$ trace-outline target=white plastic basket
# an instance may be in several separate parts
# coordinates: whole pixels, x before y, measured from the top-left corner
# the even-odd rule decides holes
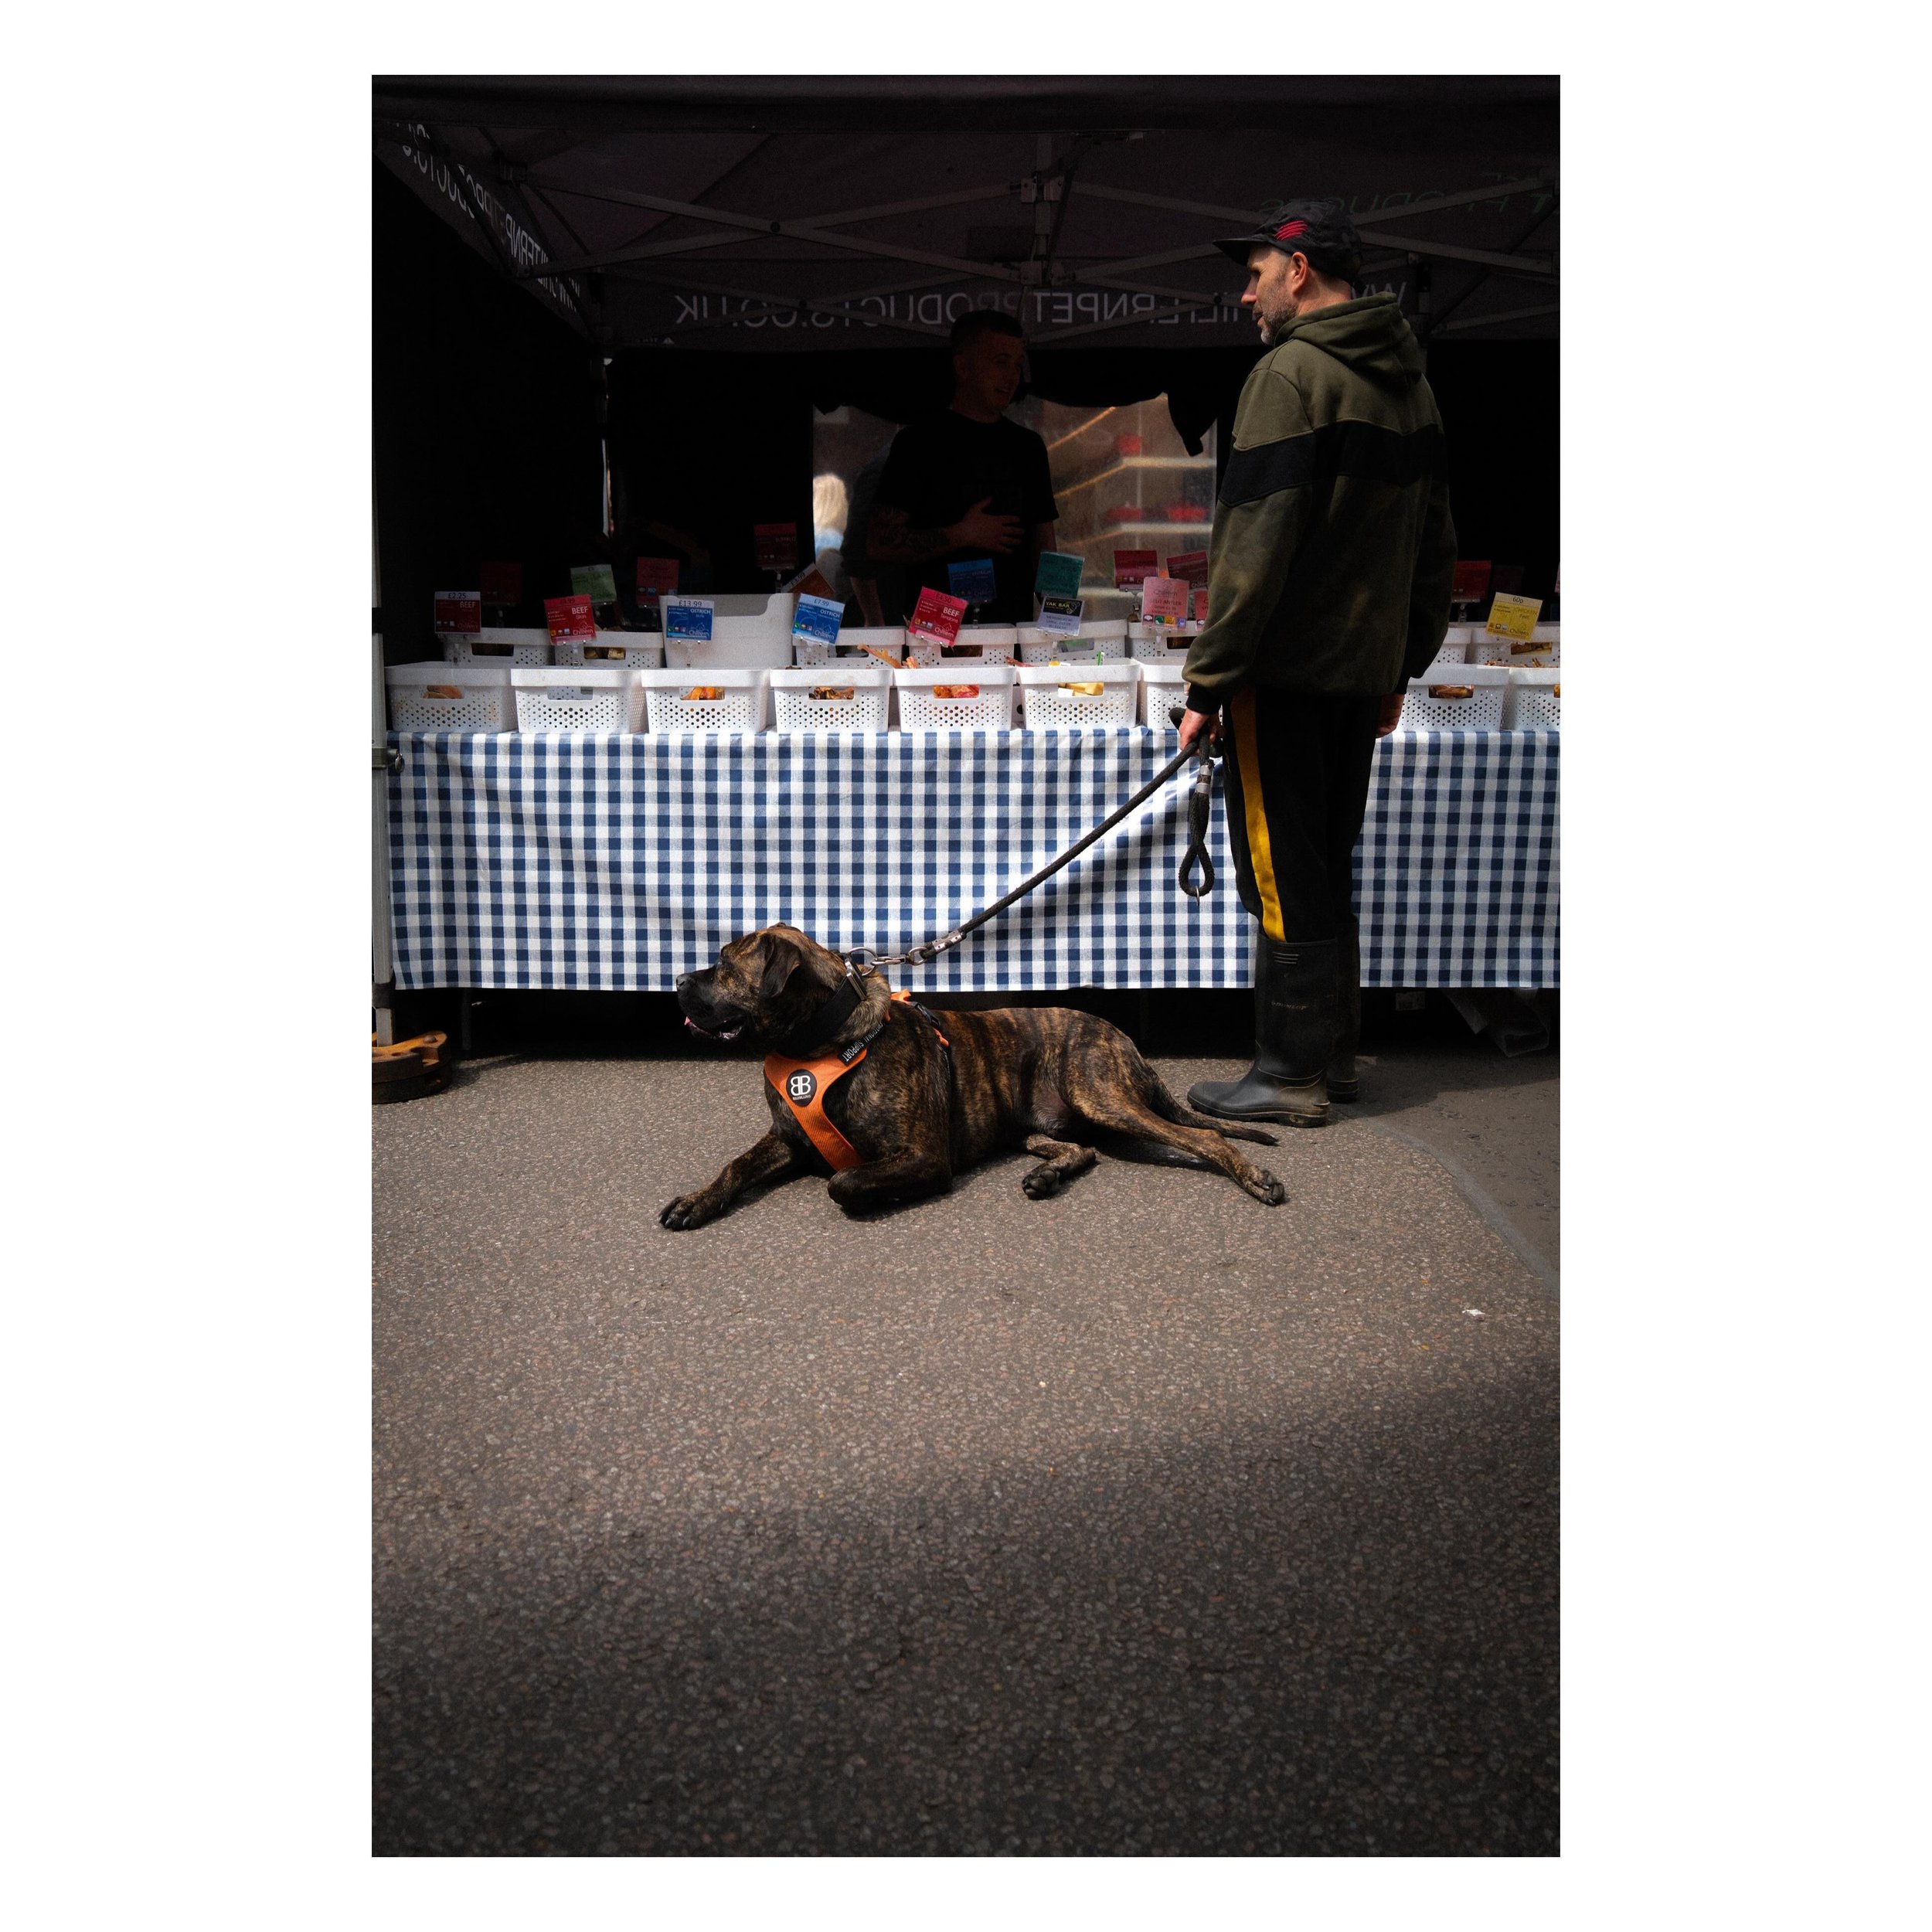
[[[864,627],[841,629],[835,645],[794,635],[791,642],[794,666],[808,667],[858,659],[883,663],[882,652],[896,667],[904,658],[904,631],[897,627]]]
[[[1463,665],[1468,662],[1473,638],[1478,627],[1467,625],[1450,625],[1447,629],[1442,645],[1432,661],[1432,665]]]
[[[688,645],[690,665],[769,668],[787,667],[793,664],[791,628],[798,604],[795,593],[775,594],[717,594],[709,597],[713,606],[712,638],[708,643]],[[677,662],[667,641],[666,668]]]
[[[667,667],[642,668],[632,673],[645,699],[645,730],[652,733],[724,730],[753,733],[764,728],[769,672],[760,667]],[[683,694],[699,685],[718,689],[722,695],[716,699],[689,699]]]
[[[553,646],[554,663],[560,667],[598,663],[632,668],[664,664],[665,658],[664,639],[656,634],[614,632],[600,632],[594,643],[559,642]]]
[[[1077,637],[1070,638],[1032,627],[1021,627],[1018,633],[1019,653],[1022,665],[1044,664],[1056,656],[1090,663],[1098,660],[1104,662],[1128,662],[1128,648],[1124,624],[1116,627],[1118,634],[1109,634],[1100,626],[1083,630]]]
[[[1137,623],[1129,625],[1128,634],[1132,658],[1139,662],[1160,665],[1183,663],[1199,627],[1191,625],[1179,630]]]
[[[445,660],[389,666],[385,672],[393,729],[398,732],[437,731],[503,733],[515,729],[509,665],[458,665]]]
[[[927,638],[906,637],[906,663],[917,667],[975,662],[975,657],[964,655],[968,647],[977,652],[977,662],[1009,662],[1017,655],[1019,633],[1017,626],[962,626],[957,634],[954,655],[942,656],[942,647]]]
[[[1016,676],[1023,700],[1026,726],[1032,730],[1080,726],[1130,725],[1135,722],[1140,668],[1130,660],[1094,664],[1075,659],[1054,665],[1026,665],[1019,668]],[[1098,693],[1080,693],[1062,687],[1074,683],[1097,682],[1103,687]]]
[[[1509,730],[1560,729],[1560,668],[1510,670],[1504,706],[1503,729]]]
[[[476,663],[510,668],[543,666],[552,662],[552,648],[547,630],[487,626],[474,635],[446,634],[443,640],[445,662],[465,665]]]
[[[876,661],[843,657],[828,665],[776,668],[768,674],[775,730],[792,732],[826,730],[881,731],[888,729],[893,668]],[[851,688],[850,699],[815,699],[809,694],[813,687]]]
[[[1480,626],[1475,628],[1470,658],[1475,663],[1513,669],[1551,668],[1560,665],[1560,624],[1536,625],[1530,640],[1519,641],[1487,637]]]
[[[624,665],[604,665],[512,670],[510,679],[515,691],[518,730],[525,733],[587,732],[635,733],[641,727],[643,694],[636,684],[637,672]]]
[[[1478,665],[1451,665],[1410,682],[1397,729],[1403,732],[1462,730],[1495,731],[1502,729],[1502,713],[1509,675],[1507,671]],[[1451,697],[1433,694],[1445,689],[1468,690],[1467,697]]]
[[[1138,691],[1140,722],[1157,730],[1174,730],[1168,713],[1176,703],[1185,704],[1186,686],[1180,662],[1158,663],[1143,662],[1138,665],[1140,676]]]
[[[1011,729],[1013,725],[1016,668],[1002,662],[974,662],[969,660],[930,666],[910,665],[892,672],[897,696],[900,730]],[[978,696],[968,699],[936,697],[934,686],[957,684],[978,685]]]

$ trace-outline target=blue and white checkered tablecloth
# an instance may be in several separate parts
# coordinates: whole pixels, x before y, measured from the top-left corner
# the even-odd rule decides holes
[[[391,737],[404,763],[389,785],[395,958],[399,986],[665,991],[739,934],[783,919],[838,950],[866,944],[885,954],[949,930],[1075,842],[1160,769],[1175,746],[1172,732],[1115,727],[1041,732],[652,735],[401,733]],[[1555,987],[1556,981],[1557,735],[1445,732],[1382,740],[1356,869],[1366,985]],[[924,968],[893,968],[893,981],[914,991],[1246,986],[1251,927],[1236,894],[1219,787],[1209,837],[1220,883],[1206,901],[1189,900],[1174,884],[1186,835],[1186,771],[1114,832],[997,921]]]

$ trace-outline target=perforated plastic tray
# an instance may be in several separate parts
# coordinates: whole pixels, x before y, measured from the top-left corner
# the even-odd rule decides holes
[[[636,684],[637,673],[627,665],[587,665],[580,666],[513,670],[510,676],[515,691],[519,730],[526,733],[574,732],[635,733],[641,728],[644,695]]]
[[[389,666],[385,672],[393,729],[399,732],[426,731],[502,733],[515,729],[510,665],[462,665],[441,661]]]
[[[552,662],[552,647],[546,630],[487,626],[473,636],[448,634],[443,640],[445,661],[454,663],[488,665],[509,668],[543,666]]]
[[[765,724],[768,671],[759,668],[668,666],[660,668],[642,668],[632,673],[645,699],[645,730],[651,733],[721,730],[757,732]],[[690,699],[684,694],[699,686],[718,689],[721,695],[715,699]]]
[[[597,664],[634,668],[662,665],[665,661],[665,647],[662,636],[642,633],[600,632],[594,644],[559,642],[553,647],[554,664],[559,667]]]
[[[1139,668],[1131,661],[1096,664],[1075,661],[1057,665],[1022,665],[1017,674],[1028,730],[1132,724],[1135,720]],[[1097,693],[1077,692],[1063,687],[1077,682],[1097,682],[1103,687]]]
[[[1560,729],[1560,669],[1552,668],[1510,671],[1504,706],[1503,728],[1509,730]]]
[[[1013,723],[1016,672],[1011,665],[966,660],[930,667],[906,666],[892,673],[898,698],[900,729],[906,730],[1012,728]],[[946,685],[977,685],[979,694],[971,698],[939,698],[933,687]]]
[[[1495,731],[1501,730],[1509,672],[1485,666],[1452,665],[1428,672],[1408,685],[1398,729],[1404,732],[1464,730]],[[1468,696],[1444,696],[1444,691],[1468,690]]]
[[[827,665],[775,669],[769,674],[774,729],[781,733],[826,730],[883,731],[888,727],[893,668],[878,661],[846,658]],[[851,689],[850,699],[816,699],[809,695],[814,688]]]

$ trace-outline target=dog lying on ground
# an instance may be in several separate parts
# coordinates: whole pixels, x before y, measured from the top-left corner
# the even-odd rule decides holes
[[[1029,1198],[1044,1199],[1097,1162],[1097,1152],[1077,1137],[1089,1132],[1121,1137],[1155,1156],[1219,1169],[1258,1201],[1273,1206],[1287,1199],[1281,1182],[1230,1144],[1235,1138],[1274,1145],[1274,1134],[1202,1116],[1175,1099],[1124,1032],[1100,1019],[1069,1009],[1009,1009],[934,1015],[892,991],[876,970],[860,973],[796,928],[780,923],[730,942],[712,969],[681,977],[676,992],[689,1028],[704,1039],[764,1051],[772,1128],[707,1186],[670,1202],[658,1217],[672,1230],[693,1230],[720,1215],[747,1188],[809,1173],[829,1174],[831,1197],[849,1214],[947,1192],[955,1175],[1004,1148],[1021,1145],[1041,1159],[1021,1182]]]

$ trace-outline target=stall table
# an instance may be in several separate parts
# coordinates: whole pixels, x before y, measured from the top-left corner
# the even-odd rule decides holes
[[[1061,731],[689,735],[401,733],[389,737],[402,764],[389,780],[389,843],[396,984],[401,988],[664,991],[739,934],[785,920],[831,947],[895,953],[950,930],[1067,848],[1155,774],[1176,748],[1173,732],[1127,726]],[[1379,742],[1355,870],[1364,985],[1376,987],[1555,988],[1558,984],[1558,733],[1397,733]],[[1174,883],[1186,841],[1187,770],[1118,828],[1000,919],[924,968],[894,968],[893,982],[914,992],[1246,987],[1252,927],[1236,890],[1218,781],[1209,844],[1219,882],[1206,900],[1188,900]]]

